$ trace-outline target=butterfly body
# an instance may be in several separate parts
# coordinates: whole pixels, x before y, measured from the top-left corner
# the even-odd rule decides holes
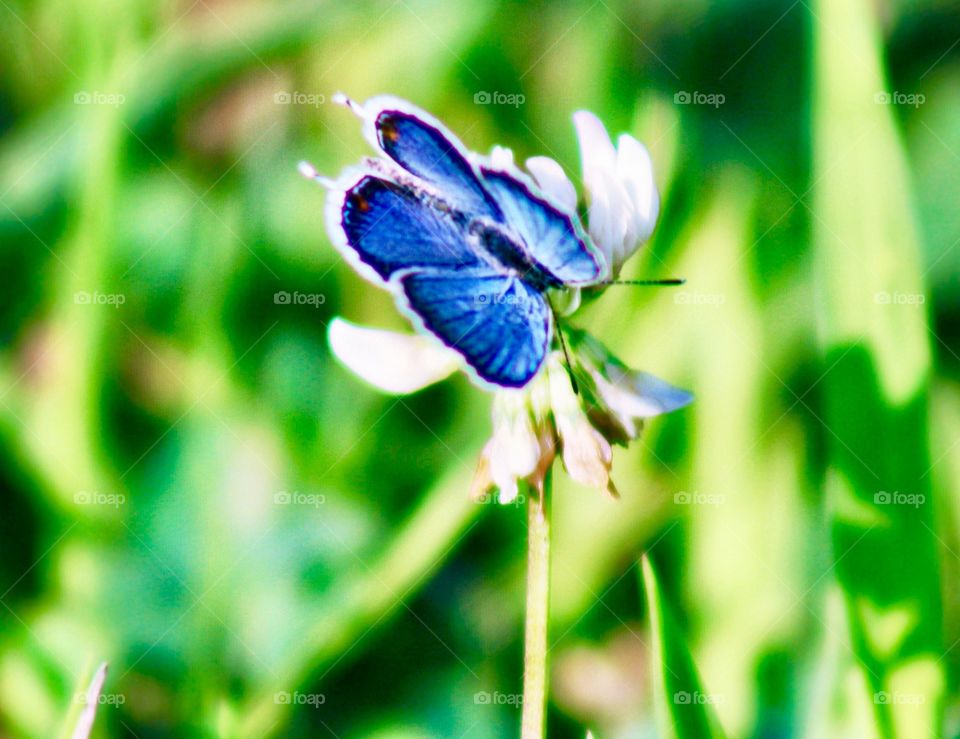
[[[474,238],[479,253],[485,256],[490,264],[503,273],[523,280],[541,292],[554,288],[561,288],[564,283],[553,275],[534,258],[524,243],[500,224],[481,218],[472,221],[468,227],[468,234]]]
[[[552,316],[547,295],[548,290],[594,284],[605,277],[605,264],[580,226],[577,216],[549,199],[523,173],[473,161],[452,134],[425,113],[393,98],[378,98],[361,107],[348,103],[364,117],[366,135],[387,157],[348,173],[331,189],[327,211],[328,230],[334,243],[361,274],[391,290],[410,319],[462,355],[478,382],[507,388],[527,385],[542,365],[552,338]]]

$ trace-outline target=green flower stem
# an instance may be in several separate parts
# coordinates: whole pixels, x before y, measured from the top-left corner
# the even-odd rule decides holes
[[[531,494],[528,499],[528,560],[522,724],[521,739],[541,739],[545,733],[545,712],[548,692],[547,677],[550,563],[550,537],[549,500],[552,484],[552,475],[549,471],[545,477],[542,496]]]

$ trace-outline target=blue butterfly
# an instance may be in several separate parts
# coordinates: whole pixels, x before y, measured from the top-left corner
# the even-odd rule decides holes
[[[547,197],[530,178],[513,168],[501,169],[469,152],[439,121],[406,102],[390,97],[375,97],[362,106],[344,97],[338,98],[364,118],[364,134],[386,158],[366,160],[362,167],[349,169],[335,184],[308,170],[304,172],[330,187],[326,213],[329,236],[338,249],[363,276],[390,290],[411,320],[461,355],[477,379],[495,386],[517,388],[527,385],[543,364],[553,338],[553,314],[547,293],[553,289],[594,285],[606,275],[605,261],[581,227],[577,215]]]

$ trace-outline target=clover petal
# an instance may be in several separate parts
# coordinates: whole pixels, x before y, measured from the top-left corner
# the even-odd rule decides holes
[[[511,148],[495,145],[492,149],[490,154],[489,161],[493,168],[500,170],[511,170],[514,166],[514,157]]]
[[[602,372],[594,372],[597,391],[608,414],[614,418],[628,440],[639,436],[644,419],[650,418],[682,408],[692,403],[694,398],[692,394],[676,387],[651,374],[610,365]]]
[[[650,157],[645,147],[633,137],[626,134],[620,135],[616,149],[602,123],[593,113],[580,111],[573,116],[580,146],[584,184],[589,197],[588,230],[592,239],[607,259],[610,266],[610,277],[615,277],[623,264],[652,234],[659,212],[659,196],[655,185]]]
[[[617,169],[620,179],[629,195],[633,216],[627,236],[628,242],[625,246],[629,247],[629,241],[633,242],[635,248],[649,239],[655,227],[659,213],[660,201],[654,178],[652,161],[648,151],[638,140],[627,134],[622,134],[618,139]],[[630,254],[624,254],[623,262]]]
[[[415,392],[445,378],[462,366],[458,354],[439,346],[426,336],[402,333],[356,325],[338,317],[331,322],[328,331],[328,341],[333,354],[345,367],[377,389],[392,394],[406,394]]]
[[[572,211],[576,210],[578,200],[576,190],[573,184],[569,179],[563,169],[554,159],[544,156],[539,156],[526,159],[526,167],[533,176],[539,187],[559,204]]]
[[[618,177],[616,162],[616,151],[601,121],[593,114],[587,111],[580,111],[573,115],[580,145],[582,174],[589,201],[588,230],[593,241],[603,254],[610,268],[610,277],[615,276],[614,258],[624,239],[630,215],[628,196]]]

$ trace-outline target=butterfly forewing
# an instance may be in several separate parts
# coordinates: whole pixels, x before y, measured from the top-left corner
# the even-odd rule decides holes
[[[404,186],[369,175],[363,177],[344,193],[341,224],[348,244],[364,263],[372,267],[381,278],[389,280],[396,271],[410,268],[479,266],[480,262],[474,249],[470,247],[462,229],[449,215],[428,204],[419,193]]]
[[[465,213],[499,219],[501,215],[496,204],[486,191],[472,166],[460,151],[460,147],[437,128],[412,114],[397,110],[386,109],[379,112],[375,119],[377,139],[384,153],[409,172],[434,186],[457,209]]]
[[[530,254],[539,266],[561,283],[569,285],[583,285],[593,283],[601,279],[603,270],[599,259],[587,242],[587,237],[581,234],[571,217],[561,211],[545,199],[533,193],[528,185],[508,173],[482,169],[484,183],[497,201],[507,223],[521,238]]]

